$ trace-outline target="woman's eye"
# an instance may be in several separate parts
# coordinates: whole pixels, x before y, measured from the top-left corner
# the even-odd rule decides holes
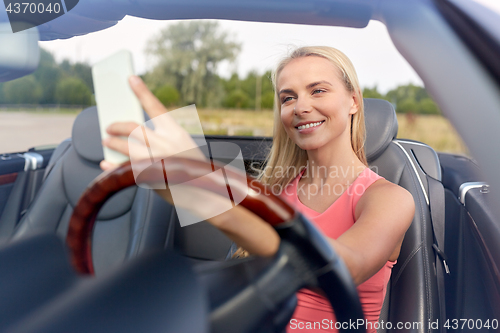
[[[283,104],[291,100],[293,98],[289,96],[282,98],[282,102],[281,100],[282,104]]]
[[[321,89],[315,89],[313,92],[313,94],[315,94],[320,93],[325,91]]]

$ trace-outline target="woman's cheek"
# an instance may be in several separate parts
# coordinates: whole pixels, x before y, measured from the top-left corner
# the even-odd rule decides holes
[[[289,106],[282,106],[281,112],[280,114],[282,123],[285,128],[287,128],[292,125],[291,124],[293,119],[293,108]]]

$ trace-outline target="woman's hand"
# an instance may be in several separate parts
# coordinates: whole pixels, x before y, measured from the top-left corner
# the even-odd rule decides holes
[[[150,117],[155,129],[153,130],[143,125],[132,122],[117,122],[110,125],[106,131],[111,135],[101,143],[109,148],[131,157],[132,160],[138,160],[152,157],[156,160],[180,153],[184,153],[183,157],[188,157],[198,159],[206,159],[198,147],[189,134],[168,114],[166,109],[160,101],[156,98],[139,77],[132,75],[129,79],[129,83],[132,89],[138,98],[144,109]],[[103,171],[117,166],[104,160],[99,164]],[[136,140],[128,140],[123,138],[133,138]]]
[[[168,114],[166,109],[161,103],[151,92],[140,78],[132,75],[129,79],[129,84],[153,122],[154,130],[142,125],[131,122],[120,122],[114,123],[107,128],[110,137],[101,143],[105,146],[131,157],[131,161],[152,157],[156,160],[181,153],[183,157],[206,160],[205,156],[188,133]],[[237,206],[207,220],[237,243],[253,254],[265,256],[273,255],[277,251],[280,241],[278,235],[271,226],[264,222],[258,217],[239,206]],[[195,211],[200,210],[215,209],[211,206],[217,205],[217,198],[211,197],[209,201],[198,200],[198,205],[192,205],[193,192],[191,193],[190,208]],[[173,200],[169,189],[161,190],[154,190],[163,198],[173,204]],[[104,171],[117,166],[104,160],[99,165]],[[128,140],[123,138],[131,137],[136,140]],[[210,207],[206,207],[207,203]]]
[[[141,79],[136,76],[130,76],[129,81],[130,86],[138,98],[154,125],[154,130],[139,124],[131,122],[118,122],[110,125],[106,130],[111,136],[102,142],[103,145],[130,157],[132,161],[150,157],[149,152],[156,158],[163,158],[177,154],[182,153],[184,157],[206,160],[205,156],[187,132],[167,113],[167,109],[161,103],[149,90]],[[232,209],[211,218],[208,221],[250,252],[254,254],[265,256],[273,255],[279,247],[279,236],[270,226],[259,218],[242,207],[237,206]],[[213,206],[218,202],[213,196],[209,201],[198,200],[199,204],[193,207],[191,199],[190,203],[191,209],[207,209],[203,203]],[[169,189],[161,190],[154,190],[163,198],[173,204],[173,200]],[[101,161],[100,165],[101,169],[107,170],[117,166],[106,161]],[[123,138],[131,137],[136,140],[128,140]]]

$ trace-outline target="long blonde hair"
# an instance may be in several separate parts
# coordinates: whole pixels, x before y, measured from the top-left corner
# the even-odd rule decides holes
[[[293,59],[310,56],[315,56],[325,58],[338,68],[342,77],[341,78],[347,91],[354,92],[358,103],[358,109],[351,119],[351,145],[354,152],[359,159],[363,164],[368,165],[366,158],[364,146],[366,132],[365,128],[364,109],[362,94],[354,67],[346,55],[333,47],[302,47],[295,50],[278,64],[272,78],[275,94],[273,141],[270,151],[266,159],[265,167],[261,172],[258,177],[261,182],[273,188],[276,184],[281,190],[306,166],[307,160],[307,155],[306,151],[297,146],[287,135],[281,121],[281,106],[276,85],[278,77],[285,66]],[[240,247],[233,255],[233,258],[243,258],[250,255],[247,251]]]
[[[272,78],[275,94],[274,122],[273,135],[273,143],[266,160],[265,166],[258,178],[262,182],[272,187],[276,185],[282,188],[295,178],[302,168],[306,167],[307,159],[307,155],[306,151],[297,146],[288,136],[281,121],[281,106],[276,85],[279,76],[284,67],[293,60],[298,58],[312,56],[321,57],[330,61],[340,72],[341,78],[347,91],[354,93],[358,102],[358,109],[351,119],[351,144],[353,151],[362,163],[367,165],[364,144],[366,135],[364,113],[364,107],[362,94],[354,67],[346,55],[333,47],[317,46],[315,47],[302,47],[295,50],[278,64]]]

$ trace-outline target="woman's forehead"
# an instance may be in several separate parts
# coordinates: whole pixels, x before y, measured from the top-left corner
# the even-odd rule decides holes
[[[325,58],[317,56],[307,56],[294,59],[284,66],[277,78],[277,86],[278,90],[285,88],[286,85],[294,85],[296,84],[305,86],[313,82],[327,81],[333,84],[335,83],[331,81],[340,81],[340,70],[329,60]]]

